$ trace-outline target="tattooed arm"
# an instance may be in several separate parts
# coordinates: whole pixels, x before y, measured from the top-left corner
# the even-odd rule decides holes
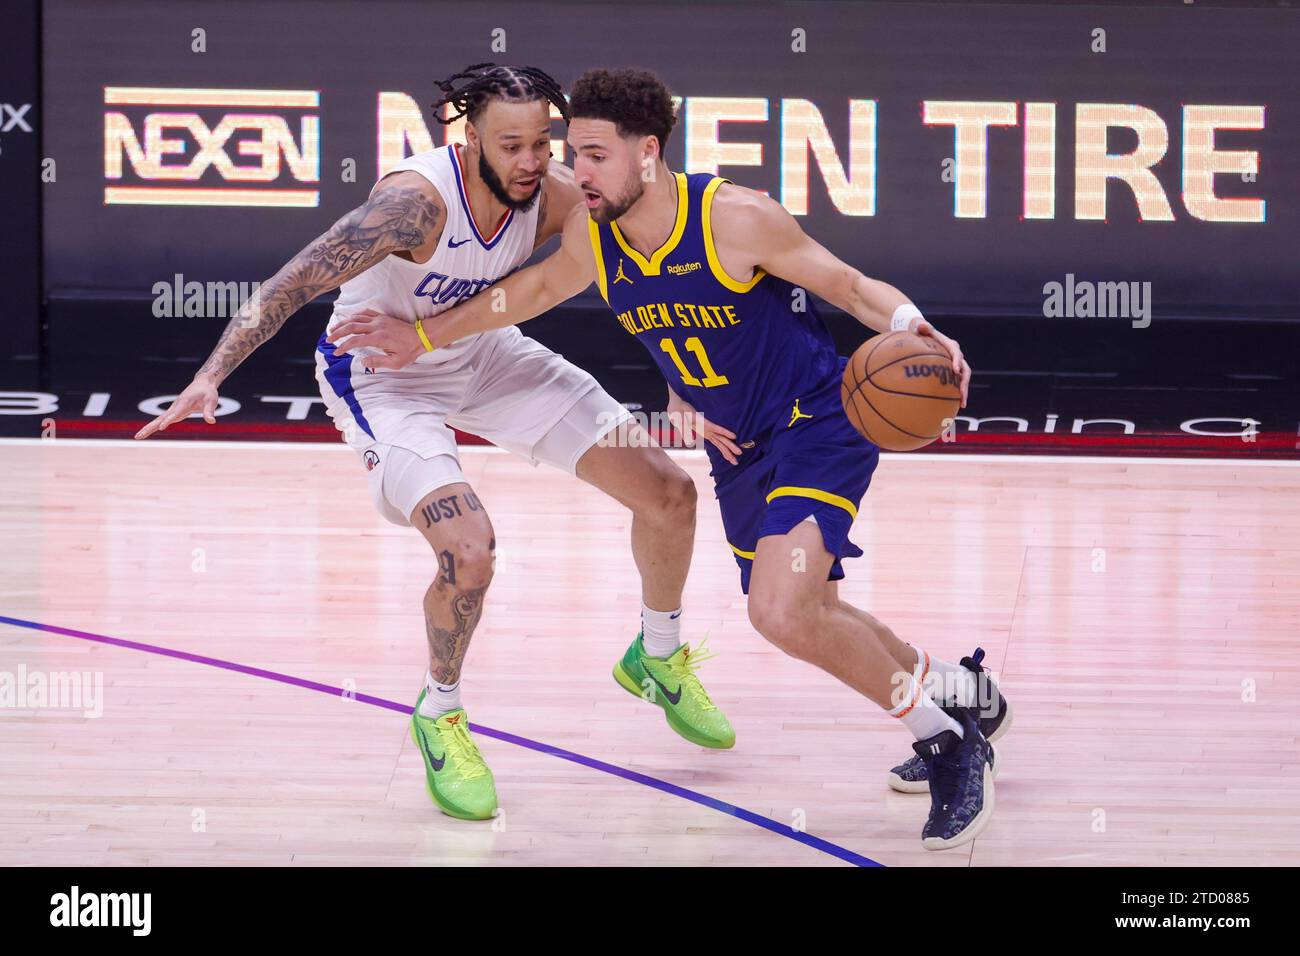
[[[443,212],[435,190],[416,173],[398,173],[384,180],[365,204],[348,213],[292,259],[265,283],[233,318],[198,375],[208,375],[218,386],[255,348],[273,336],[290,316],[317,296],[335,289],[391,253],[408,251],[425,244],[442,226]]]
[[[382,180],[364,205],[351,211],[295,256],[259,288],[230,321],[214,349],[189,386],[166,411],[135,434],[140,440],[199,411],[208,423],[214,423],[219,386],[244,359],[279,330],[291,315],[316,297],[330,291],[389,255],[407,253],[438,239],[446,215],[436,190],[423,177],[411,172],[399,172]]]

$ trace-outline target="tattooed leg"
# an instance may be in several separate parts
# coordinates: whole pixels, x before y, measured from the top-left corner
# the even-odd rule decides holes
[[[495,544],[493,529],[483,506],[468,484],[460,482],[437,489],[420,502],[411,515],[412,524],[419,529],[431,546],[437,561],[437,572],[424,597],[424,610],[430,659],[430,672],[440,684],[453,684],[458,680],[470,640],[481,616],[486,592],[491,581]]]
[[[451,598],[451,612],[454,623],[448,628],[436,620],[444,614],[447,606],[446,595],[439,593],[439,585],[436,581],[425,595],[425,607],[427,634],[430,652],[430,672],[439,683],[449,685],[457,682],[470,639],[481,615],[483,599],[487,589],[482,587],[454,593]]]

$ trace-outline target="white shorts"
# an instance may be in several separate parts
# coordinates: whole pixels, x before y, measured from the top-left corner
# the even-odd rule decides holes
[[[323,336],[316,353],[317,380],[330,417],[367,469],[371,495],[382,516],[395,524],[407,525],[417,503],[434,489],[464,480],[452,426],[479,436],[536,464],[541,461],[573,474],[580,457],[604,434],[632,416],[603,390],[592,376],[512,327],[479,335],[470,348],[451,360],[365,374],[351,354],[337,355]]]

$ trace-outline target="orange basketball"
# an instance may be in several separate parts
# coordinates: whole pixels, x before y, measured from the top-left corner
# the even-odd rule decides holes
[[[879,335],[867,341],[854,353],[844,371],[841,387],[841,398],[850,421],[863,436],[884,449],[898,451],[918,450],[939,437],[946,421],[956,414],[960,406],[960,384],[946,349],[932,337],[901,331]]]

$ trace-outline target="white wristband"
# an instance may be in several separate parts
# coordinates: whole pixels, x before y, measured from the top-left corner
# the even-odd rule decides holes
[[[915,318],[924,319],[923,313],[913,304],[907,303],[898,307],[892,315],[890,325],[891,331],[910,330],[911,320]]]

